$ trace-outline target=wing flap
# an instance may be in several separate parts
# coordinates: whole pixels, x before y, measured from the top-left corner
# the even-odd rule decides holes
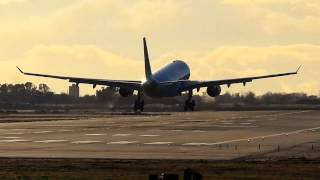
[[[298,74],[299,70],[300,70],[301,66],[294,72],[282,73],[277,74],[273,74],[261,76],[257,76],[241,78],[229,79],[220,80],[206,81],[194,81],[188,80],[172,81],[162,82],[162,84],[169,83],[179,83],[181,88],[180,89],[181,92],[190,90],[194,89],[198,89],[203,87],[214,86],[222,85],[226,85],[230,86],[232,84],[243,83],[244,85],[249,82],[251,82],[254,80],[270,78],[285,76],[294,75]]]
[[[73,77],[63,76],[59,76],[46,74],[30,73],[22,71],[19,67],[17,67],[20,72],[25,75],[43,77],[54,78],[56,79],[69,80],[69,82],[80,84],[80,83],[87,84],[91,84],[95,86],[98,85],[105,85],[105,86],[129,88],[135,90],[140,90],[142,81],[135,81],[117,80],[98,79],[84,78]]]

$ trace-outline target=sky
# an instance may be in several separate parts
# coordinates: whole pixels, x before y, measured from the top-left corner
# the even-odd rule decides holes
[[[17,65],[26,71],[78,77],[125,80],[142,80],[144,75],[142,38],[147,37],[150,57],[153,71],[175,59],[183,60],[190,65],[192,80],[213,80],[295,71],[299,64],[303,66],[299,75],[295,76],[272,79],[254,81],[245,87],[241,85],[234,85],[229,89],[223,85],[223,92],[240,92],[253,91],[258,94],[269,92],[304,92],[318,96],[320,92],[320,34],[320,0],[160,0],[19,0],[0,0],[0,83],[22,83],[30,81],[36,84],[47,83],[55,93],[67,92],[69,83],[65,81],[20,75],[15,67]],[[96,91],[89,85],[80,85],[81,94],[92,94]]]

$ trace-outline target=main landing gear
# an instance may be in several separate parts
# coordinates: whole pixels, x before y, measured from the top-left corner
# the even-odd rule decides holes
[[[189,91],[188,98],[185,102],[184,109],[184,111],[189,111],[187,110],[194,111],[195,105],[195,100],[192,100],[192,95],[193,95],[192,91],[193,90]]]
[[[134,105],[134,112],[138,112],[136,111],[140,110],[140,112],[143,112],[144,108],[144,101],[141,97],[141,93],[139,90],[138,94],[138,98],[139,99],[135,100]]]

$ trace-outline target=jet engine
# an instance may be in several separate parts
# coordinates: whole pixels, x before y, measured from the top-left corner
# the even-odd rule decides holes
[[[134,90],[125,88],[120,88],[119,90],[119,94],[123,97],[128,97],[133,95]]]
[[[221,87],[219,86],[210,86],[208,87],[207,88],[207,94],[212,97],[215,97],[220,95],[221,91]]]

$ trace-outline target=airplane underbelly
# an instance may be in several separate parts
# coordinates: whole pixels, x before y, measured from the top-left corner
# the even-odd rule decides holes
[[[175,97],[175,96],[179,95],[179,88],[175,85],[167,85],[165,86],[147,87],[144,88],[144,94],[145,94],[150,97],[155,98],[171,97]]]

